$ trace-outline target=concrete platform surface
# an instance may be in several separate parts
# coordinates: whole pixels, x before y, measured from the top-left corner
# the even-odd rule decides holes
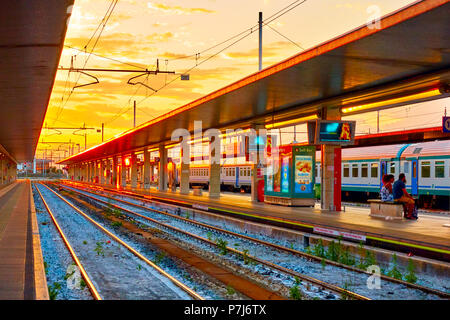
[[[37,226],[35,219],[34,205],[29,181],[16,182],[0,190],[0,300],[15,300],[48,299],[48,294]]]

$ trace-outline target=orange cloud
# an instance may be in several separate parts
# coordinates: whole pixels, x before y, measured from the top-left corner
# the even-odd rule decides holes
[[[148,4],[148,8],[153,9],[151,10],[161,11],[165,13],[172,14],[179,14],[177,15],[183,14],[204,13],[214,13],[215,11],[203,8],[189,8],[178,6],[170,6],[162,4],[149,2]]]

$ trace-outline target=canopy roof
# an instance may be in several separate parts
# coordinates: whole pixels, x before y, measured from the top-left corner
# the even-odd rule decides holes
[[[216,128],[245,128],[254,123],[266,124],[275,121],[290,119],[315,112],[326,106],[334,106],[351,105],[386,97],[438,87],[443,84],[448,84],[450,77],[450,32],[448,26],[448,18],[450,14],[450,2],[442,0],[425,0],[416,2],[382,18],[380,22],[381,28],[377,29],[364,25],[339,37],[335,38],[231,84],[227,86],[85,151],[61,161],[60,163],[68,164],[115,155],[162,143],[170,143],[171,133],[178,128],[185,128],[192,132],[194,119],[202,121],[203,129]]]
[[[0,99],[1,103],[0,112],[0,143],[16,161],[28,161],[33,159],[53,85],[65,37],[70,10],[73,0],[47,0],[43,1],[15,0],[13,1],[0,1]]]

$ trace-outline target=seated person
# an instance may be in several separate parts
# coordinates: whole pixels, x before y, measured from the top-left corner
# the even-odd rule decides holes
[[[387,175],[384,175],[382,179],[383,183],[383,186],[380,193],[381,199],[381,201],[385,202],[386,201],[393,201],[393,194],[392,183],[393,183],[395,179],[393,175],[391,174]]]
[[[405,174],[401,173],[398,180],[394,182],[393,189],[393,195],[394,201],[400,202],[404,204],[405,205],[407,214],[406,214],[405,218],[410,219],[417,219],[413,217],[413,215],[415,208],[415,201],[412,197],[406,190],[406,181]]]

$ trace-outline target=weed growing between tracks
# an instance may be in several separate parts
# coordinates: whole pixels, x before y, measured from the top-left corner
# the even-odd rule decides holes
[[[158,229],[149,227],[126,215],[116,208],[106,208],[93,201],[85,200],[81,197],[75,195],[70,199],[75,205],[88,214],[98,222],[107,227],[110,231],[128,242],[133,243],[134,247],[150,260],[203,296],[209,299],[232,299],[236,300],[247,299],[249,298],[237,292],[231,296],[228,294],[225,286],[217,280],[190,266],[177,258],[170,256],[149,241],[150,238],[156,238],[170,240],[171,236]],[[137,272],[144,269],[139,263],[136,267]],[[103,242],[99,247],[99,251],[102,252],[101,248],[105,249]],[[134,226],[130,230],[130,225]]]
[[[373,264],[373,261],[377,262],[373,254],[368,250],[364,250],[364,249],[361,245],[362,252],[359,256],[357,252],[355,252],[346,250],[346,245],[341,246],[340,241],[338,243],[334,242],[330,247],[329,242],[326,247],[322,243],[318,243],[316,250],[318,251],[322,251],[321,256],[325,257],[323,262],[326,262],[325,258],[326,259],[333,260],[337,262],[345,262],[345,264],[350,265],[354,265],[359,263],[359,265],[363,267],[365,265],[370,264],[368,263]],[[203,231],[201,236],[202,236],[211,240],[212,238],[212,234],[208,232],[204,231]],[[288,242],[287,244],[285,240],[275,240],[278,241],[284,241],[284,246],[290,246],[288,245],[294,246],[291,241],[287,241]],[[166,209],[160,205],[155,209],[162,211],[166,211]],[[169,225],[173,222],[167,221],[166,222],[166,217],[161,217],[161,218],[164,223],[168,223]],[[185,231],[184,226],[179,226],[180,222],[176,222],[175,227],[178,223],[178,227]],[[232,242],[232,244],[234,240],[229,240],[228,236],[221,238],[228,240],[228,242]],[[328,269],[333,269],[333,267],[329,267],[327,262],[326,268],[323,268],[330,271],[332,271]],[[303,272],[302,268],[296,266],[295,269],[301,272]],[[258,238],[263,237],[261,238],[266,238],[266,236],[260,234]],[[138,204],[142,204],[140,202],[136,200],[131,200],[131,202],[139,202]],[[315,246],[311,246],[308,250],[313,250]],[[361,281],[357,282],[361,288],[362,283]],[[133,210],[137,210],[138,213],[141,209],[130,209]],[[229,256],[224,254],[224,258],[228,258]],[[194,227],[189,226],[188,229],[192,229]],[[203,219],[205,217],[200,216],[200,219]],[[283,264],[287,262],[281,261],[282,265]],[[141,214],[148,215],[145,213],[141,212]],[[330,262],[330,265],[333,266],[334,264]],[[233,250],[230,247],[228,251]],[[295,250],[303,250],[299,248]],[[246,246],[241,243],[241,246]],[[365,279],[364,281],[363,280],[364,284],[366,283]],[[160,217],[155,218],[159,220]],[[251,246],[252,251],[253,250],[253,246]],[[240,256],[245,256],[242,254],[240,254]],[[221,224],[223,223],[220,223],[220,227],[222,227]],[[127,208],[127,205],[125,205],[125,208]],[[231,227],[232,230],[235,227]],[[195,231],[191,231],[189,232],[194,232],[195,234]],[[271,257],[269,253],[267,253],[270,257]],[[330,276],[330,273],[328,273],[328,276]],[[266,253],[263,252],[264,256]],[[241,257],[242,260],[246,260],[244,259]],[[342,286],[343,284],[343,280],[341,285]],[[196,220],[200,220],[198,219],[193,219]],[[149,206],[148,204],[145,206]],[[320,248],[321,246],[322,244],[322,248]],[[217,245],[215,248],[217,249]],[[320,258],[318,261],[320,262]],[[146,223],[147,225],[147,222],[143,222]],[[311,261],[311,257],[310,260],[308,261]],[[150,207],[152,207],[151,204]],[[361,274],[364,275],[364,273]],[[243,234],[242,230],[241,231]],[[246,230],[245,233],[247,232]],[[198,241],[193,241],[196,242]],[[396,290],[391,290],[394,291]]]

